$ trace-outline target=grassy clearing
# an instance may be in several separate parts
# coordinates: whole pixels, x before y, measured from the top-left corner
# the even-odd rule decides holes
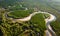
[[[17,10],[19,11],[15,11],[8,14],[9,17],[16,18],[23,18],[28,16],[34,11],[32,10]]]

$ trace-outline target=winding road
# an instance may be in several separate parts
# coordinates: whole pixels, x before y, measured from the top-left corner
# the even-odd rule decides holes
[[[39,13],[49,14],[51,16],[45,19],[46,25],[47,30],[45,31],[46,35],[47,36],[56,36],[55,32],[53,31],[51,25],[50,27],[50,22],[57,20],[55,19],[57,18],[53,15],[49,13],[45,12],[44,12],[38,11],[40,12],[35,12],[31,14],[27,17],[20,19],[15,19],[12,21],[16,21],[14,22],[19,21],[23,21],[21,22],[25,21],[29,21],[31,18],[33,16]],[[8,12],[7,14],[6,12],[5,16],[7,17]],[[12,17],[12,19],[13,19],[13,18]]]

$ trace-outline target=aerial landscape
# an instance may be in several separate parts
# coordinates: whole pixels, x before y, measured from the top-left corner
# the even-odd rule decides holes
[[[0,36],[60,36],[60,0],[0,0]]]

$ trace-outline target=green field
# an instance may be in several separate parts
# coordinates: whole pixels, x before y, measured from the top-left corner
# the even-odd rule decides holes
[[[18,11],[14,11],[8,14],[9,17],[16,18],[23,18],[29,16],[32,12],[33,14],[33,10],[16,10]]]

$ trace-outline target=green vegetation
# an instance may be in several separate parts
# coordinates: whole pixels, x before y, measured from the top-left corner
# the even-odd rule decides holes
[[[18,4],[17,2],[22,2],[22,0],[1,0],[0,3],[0,7],[7,8],[9,7],[7,6],[12,6]]]
[[[33,10],[17,10],[19,11],[14,11],[8,14],[9,17],[18,18],[23,18],[29,16],[32,12],[33,14]]]
[[[57,36],[60,36],[60,30],[59,32],[60,28],[59,30],[60,26],[60,21],[59,23],[57,19],[56,21],[51,23],[51,25],[54,31],[56,32]]]
[[[40,35],[41,36],[43,36],[44,32],[46,29],[45,23],[44,19],[43,14],[36,14],[36,15],[32,17],[30,21],[31,25],[34,25],[35,28],[32,29],[36,31],[35,33],[38,33],[39,31]],[[42,17],[43,17],[43,18],[42,19]],[[42,22],[42,20],[43,20],[43,21]]]
[[[6,12],[2,13],[2,23],[0,25],[0,32],[1,36],[26,36],[24,35],[29,36],[44,36],[45,32],[44,31],[46,30],[45,23],[44,19],[43,14],[36,14],[36,15],[32,17],[30,21],[22,22],[12,22],[12,20],[8,19],[7,20],[5,16],[4,18],[5,14],[4,16],[5,13]],[[36,20],[36,21],[35,22],[35,20]],[[42,20],[43,20],[43,21],[42,22]]]
[[[58,10],[60,10],[60,2],[56,3],[57,2],[49,2],[48,5],[49,3],[51,7],[52,6],[54,8]]]
[[[10,11],[11,10],[13,11],[14,10],[14,12],[11,12],[14,13],[14,15],[13,14],[8,14],[8,16],[13,17],[13,18],[20,18],[20,17],[23,18],[23,17],[26,17],[25,14],[24,15],[22,15],[23,13],[21,14],[22,16],[20,16],[20,12],[17,12],[15,13],[15,10],[25,10],[25,8],[28,8],[29,9],[37,8],[38,10],[44,11],[44,12],[48,12],[55,15],[57,17],[57,20],[55,22],[53,22],[51,24],[52,27],[53,29],[56,32],[57,36],[60,36],[60,11],[59,11],[60,10],[60,5],[56,4],[54,2],[50,2],[49,1],[47,2],[47,0],[39,0],[37,1],[37,0],[24,0],[22,1],[22,0],[0,0],[0,8],[5,8],[5,9],[8,9]],[[11,30],[13,30],[14,29],[15,30],[15,28],[14,27],[16,27],[16,26],[12,26],[12,25],[16,25],[16,24],[19,25],[20,23],[13,23],[11,22],[11,23],[9,22],[10,20],[6,20],[5,18],[2,18],[2,17],[5,17],[0,13],[0,25],[4,25],[4,27],[3,26],[0,26],[1,28],[0,28],[3,34],[3,30],[5,32],[4,34],[5,34],[4,36],[6,35],[6,32],[5,31],[7,31],[7,30],[5,30],[5,28],[7,28],[8,29],[8,27],[9,27],[10,30],[9,32],[11,31],[12,36],[14,36],[19,33],[16,32],[16,34],[15,35],[13,35],[15,33],[15,31],[14,31],[14,33]],[[8,27],[6,27],[4,24],[8,25]],[[12,29],[10,29],[10,27],[9,26],[11,26],[12,27]],[[19,13],[17,17],[17,13]],[[26,14],[29,15],[30,13]],[[33,22],[33,19],[31,20]],[[34,24],[36,21],[34,21]],[[30,33],[28,32],[29,35]],[[47,18],[46,16],[45,18]],[[35,20],[37,20],[36,18]],[[43,21],[42,19],[41,21]],[[8,24],[7,22],[9,22]],[[31,32],[30,29],[29,30]],[[33,34],[35,34],[34,32]],[[4,22],[7,21],[7,22]],[[28,24],[29,22],[27,23]],[[8,34],[9,35],[10,33]],[[23,5],[21,6],[21,5]],[[3,9],[2,10],[3,11]],[[2,19],[4,19],[2,20]],[[38,23],[40,23],[38,22]],[[4,23],[2,24],[2,23]],[[11,25],[11,24],[13,24]],[[20,26],[19,27],[20,28]],[[42,29],[40,28],[40,29]],[[51,6],[52,6],[52,7]],[[1,10],[0,10],[1,11]],[[23,16],[23,17],[22,16]],[[5,20],[5,21],[4,21]],[[25,24],[25,23],[24,24]],[[3,28],[4,28],[4,29]],[[5,30],[5,31],[4,30]],[[17,30],[16,30],[17,31]],[[42,32],[41,32],[42,33]],[[13,34],[12,33],[13,33]],[[24,34],[24,33],[23,33]],[[34,36],[35,36],[35,35]]]
[[[43,14],[43,15],[45,19],[51,16],[48,14]]]

